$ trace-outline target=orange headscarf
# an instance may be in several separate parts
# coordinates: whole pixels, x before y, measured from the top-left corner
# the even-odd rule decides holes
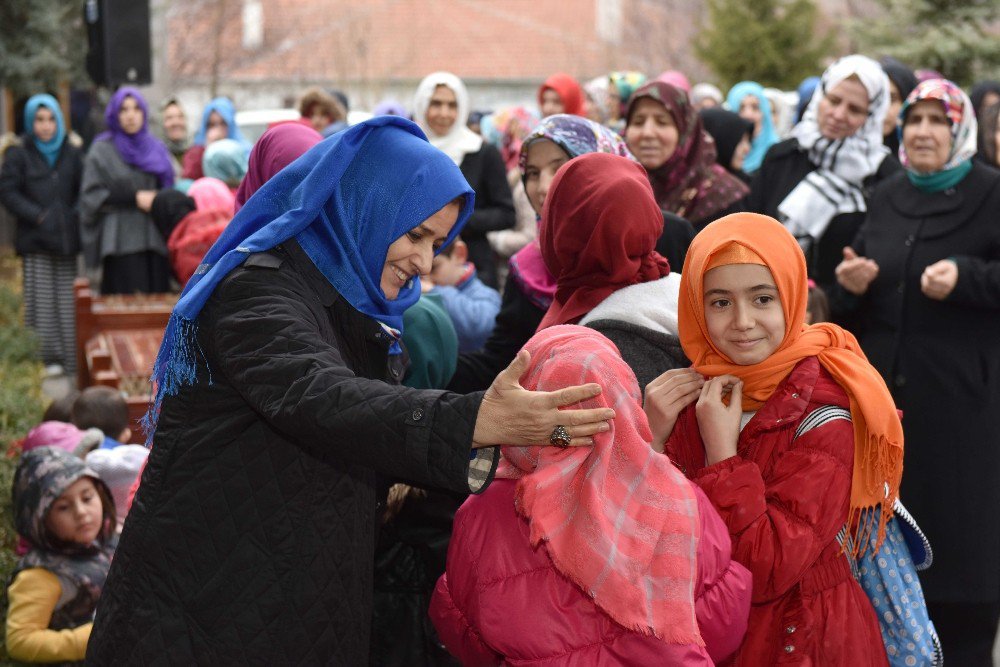
[[[682,347],[695,369],[706,376],[735,375],[743,381],[743,410],[754,410],[761,406],[802,359],[813,355],[848,394],[855,435],[855,448],[851,500],[851,519],[864,510],[881,505],[878,539],[880,543],[899,489],[903,460],[903,431],[893,400],[881,375],[871,366],[854,336],[836,325],[824,323],[808,326],[804,324],[807,299],[807,274],[804,256],[796,240],[780,223],[770,217],[748,213],[740,213],[724,217],[710,224],[697,235],[689,248],[682,273],[679,309],[679,330]],[[718,253],[733,254],[734,244],[749,251],[746,256],[759,258],[770,271],[776,284],[785,318],[785,338],[771,356],[758,364],[743,366],[735,364],[712,343],[706,324],[703,293],[704,276]],[[859,547],[868,543],[866,535],[859,535],[855,543]]]

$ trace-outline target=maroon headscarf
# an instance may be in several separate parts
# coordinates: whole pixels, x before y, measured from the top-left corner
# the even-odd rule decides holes
[[[322,136],[312,128],[297,122],[290,122],[277,125],[267,130],[254,145],[249,157],[248,170],[236,193],[235,212],[237,212],[255,192],[276,174],[322,140]]]
[[[557,282],[556,296],[537,330],[555,325],[575,323],[614,292],[627,286],[656,280],[670,274],[669,263],[653,249],[663,230],[663,218],[644,169],[639,164],[624,157],[602,153],[590,153],[571,160],[561,167],[554,178],[546,198],[538,231],[538,240],[545,263]]]
[[[630,122],[638,101],[645,98],[656,100],[670,113],[678,130],[678,144],[673,154],[662,166],[648,173],[658,203],[662,209],[687,219],[699,227],[712,221],[716,215],[747,195],[749,190],[745,184],[717,164],[715,142],[703,128],[701,117],[690,103],[686,93],[673,85],[659,81],[652,81],[638,88],[629,101],[626,118]]]

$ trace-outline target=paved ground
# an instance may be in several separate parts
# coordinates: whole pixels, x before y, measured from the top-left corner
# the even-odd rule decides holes
[[[43,379],[41,389],[44,396],[51,400],[57,400],[67,395],[71,390],[73,386],[71,380],[64,374],[59,376],[47,377]]]

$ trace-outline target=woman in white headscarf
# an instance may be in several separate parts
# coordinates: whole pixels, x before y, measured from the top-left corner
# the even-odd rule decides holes
[[[469,260],[475,265],[479,279],[493,288],[498,288],[496,259],[486,236],[487,232],[513,228],[515,221],[515,213],[511,191],[506,178],[506,169],[499,151],[465,126],[469,112],[468,92],[459,77],[447,72],[436,72],[425,77],[418,86],[414,100],[414,120],[426,134],[431,144],[444,152],[457,164],[476,194],[475,210],[461,235],[469,249]]]
[[[777,218],[798,238],[807,255],[809,274],[821,287],[828,288],[835,283],[834,270],[843,257],[843,248],[851,243],[864,219],[869,195],[876,183],[897,172],[901,168],[883,145],[882,125],[890,100],[888,79],[877,61],[860,55],[851,55],[836,61],[824,73],[800,122],[793,129],[789,138],[773,146],[768,152],[752,183],[748,206],[749,210]]]

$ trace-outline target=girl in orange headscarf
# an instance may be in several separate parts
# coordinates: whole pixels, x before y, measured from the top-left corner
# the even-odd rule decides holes
[[[754,578],[753,603],[747,636],[735,660],[736,665],[771,665],[790,660],[825,666],[886,665],[885,649],[873,607],[855,579],[837,536],[844,527],[857,533],[859,514],[873,512],[882,519],[876,523],[880,539],[897,493],[902,470],[902,428],[888,389],[851,334],[832,324],[804,325],[808,286],[804,256],[792,235],[776,220],[756,214],[734,214],[710,224],[692,241],[682,273],[679,309],[680,339],[693,367],[666,372],[646,390],[646,408],[655,438],[663,439],[670,458],[703,489],[728,526],[734,545],[734,558],[750,569]]]

